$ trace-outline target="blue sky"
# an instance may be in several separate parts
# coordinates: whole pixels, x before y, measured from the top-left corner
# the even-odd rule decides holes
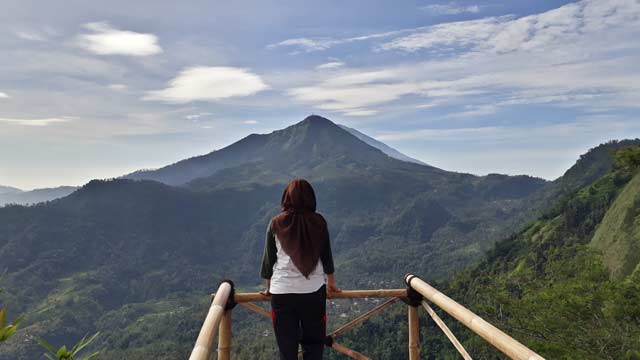
[[[55,2],[4,0],[0,8],[0,151],[0,184],[26,188],[82,184],[94,178],[114,177],[141,168],[154,168],[228,145],[252,132],[265,133],[296,123],[312,112],[355,128],[425,162],[449,170],[483,174],[491,173],[526,174],[552,179],[559,176],[589,148],[607,140],[640,137],[640,4],[639,0],[541,1],[384,1],[182,1],[65,1]]]

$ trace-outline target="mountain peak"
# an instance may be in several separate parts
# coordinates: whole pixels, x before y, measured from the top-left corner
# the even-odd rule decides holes
[[[330,125],[337,126],[335,123],[328,119],[318,115],[313,114],[308,116],[305,119],[299,123],[300,125],[304,124],[323,125]]]
[[[291,174],[296,173],[305,174],[327,172],[327,167],[335,167],[338,162],[342,166],[351,166],[355,163],[371,165],[378,164],[386,164],[390,157],[385,153],[386,148],[381,149],[381,143],[368,142],[325,117],[313,114],[294,124],[267,134],[252,134],[224,148],[208,154],[187,159],[153,171],[135,172],[124,177],[132,179],[147,179],[159,181],[171,185],[183,185],[199,178],[208,179],[213,175],[224,170],[224,174],[241,171],[251,164],[251,170],[241,177],[245,179],[253,177],[257,166],[264,166],[266,172]]]

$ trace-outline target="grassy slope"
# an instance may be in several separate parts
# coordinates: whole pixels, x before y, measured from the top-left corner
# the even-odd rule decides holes
[[[590,244],[603,254],[603,263],[615,278],[623,278],[631,274],[640,262],[640,173],[627,184],[603,219]]]

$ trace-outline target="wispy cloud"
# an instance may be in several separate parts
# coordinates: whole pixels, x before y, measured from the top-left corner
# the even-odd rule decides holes
[[[446,115],[445,118],[475,118],[495,114],[499,110],[499,106],[492,104],[483,104],[481,105],[467,105],[463,107],[463,111],[457,112],[453,112]]]
[[[244,123],[242,124],[252,125],[260,123],[256,120],[246,120],[242,122]]]
[[[124,84],[115,83],[113,84],[109,84],[107,87],[112,90],[121,91],[127,90],[128,88],[128,86]]]
[[[316,66],[316,67],[317,70],[321,70],[336,69],[344,66],[345,64],[344,62],[340,61],[332,61]]]
[[[167,88],[148,92],[144,99],[147,100],[156,100],[171,103],[185,103],[195,101],[213,101],[227,98],[247,96],[255,94],[268,88],[267,84],[264,83],[260,76],[251,72],[246,69],[230,67],[192,67],[184,70],[176,77],[170,81]]]
[[[271,50],[282,47],[297,48],[304,52],[310,52],[326,50],[335,46],[343,44],[391,37],[400,35],[404,33],[416,31],[416,29],[404,29],[393,31],[369,34],[351,37],[342,38],[317,37],[313,38],[303,37],[287,39],[277,43],[267,45],[267,49]],[[297,52],[293,52],[293,54],[297,54]]]
[[[95,22],[86,24],[83,27],[91,32],[78,35],[78,42],[81,47],[93,53],[100,55],[117,55],[140,56],[148,56],[160,53],[164,50],[158,44],[158,37],[152,34],[121,30],[114,28],[107,22]]]
[[[212,115],[212,113],[206,112],[201,112],[203,113],[190,114],[185,116],[185,119],[189,120],[196,121],[201,118],[207,116]]]
[[[50,118],[30,119],[8,118],[0,118],[0,123],[24,126],[31,126],[38,127],[47,126],[56,123],[61,123],[70,121],[71,119],[67,117],[61,117],[59,118]]]
[[[270,44],[266,47],[269,49],[274,49],[280,47],[295,47],[300,48],[307,52],[317,51],[321,50],[325,50],[331,47],[344,41],[345,40],[339,40],[327,38],[291,38],[274,44]]]
[[[288,94],[302,102],[314,104],[317,108],[325,110],[337,111],[349,116],[363,116],[376,114],[378,112],[368,107],[387,103],[400,98],[401,96],[417,92],[420,88],[419,84],[409,83],[379,84],[381,83],[352,83],[357,79],[351,78],[347,75],[346,77],[338,77],[330,79],[314,86],[294,88],[289,90]]]
[[[0,99],[7,99],[11,97],[7,94],[8,93],[3,92],[0,92]]]
[[[511,16],[492,17],[476,20],[445,23],[419,29],[409,35],[396,38],[383,44],[381,48],[387,50],[417,51],[437,48],[442,46],[460,48],[465,48],[471,51],[502,53],[520,50],[536,50],[559,44],[569,45],[571,40],[591,36],[597,37],[599,31],[619,27],[637,26],[640,13],[640,4],[633,0],[621,0],[604,2],[592,0],[586,0],[580,2],[568,4],[546,12],[518,18]]]
[[[471,13],[475,14],[480,12],[480,5],[471,5],[467,6],[459,5],[455,3],[451,2],[452,3],[440,4],[433,4],[420,7],[421,10],[428,12],[435,15],[457,15],[465,13]]]
[[[58,31],[50,26],[43,25],[41,26],[34,26],[24,27],[26,26],[13,27],[11,30],[15,36],[23,40],[34,42],[41,42],[50,40],[54,36],[58,35]]]
[[[47,37],[43,34],[37,32],[31,31],[14,31],[15,35],[21,39],[31,41],[43,41],[47,40]]]
[[[462,109],[447,116],[452,117],[469,117],[490,115],[505,107],[527,104],[542,104],[579,107],[583,110],[610,107],[640,107],[640,69],[636,65],[640,56],[640,48],[636,40],[640,33],[640,4],[631,0],[603,2],[589,0],[570,4],[542,13],[519,18],[505,16],[439,24],[396,37],[381,44],[378,50],[415,53],[426,50],[440,53],[432,60],[373,68],[350,69],[345,67],[316,79],[315,84],[295,87],[287,92],[299,101],[312,104],[318,108],[348,114],[374,114],[385,106],[410,95],[417,96],[418,105],[426,103],[433,108],[442,105],[457,105]]]
[[[512,16],[504,16],[500,17],[492,17],[476,20],[455,22],[440,24],[417,30],[406,36],[396,38],[381,45],[380,48],[384,50],[401,50],[409,52],[441,46],[454,46],[461,47],[476,46],[487,43],[489,39],[495,37],[497,32],[507,23],[512,20]]]

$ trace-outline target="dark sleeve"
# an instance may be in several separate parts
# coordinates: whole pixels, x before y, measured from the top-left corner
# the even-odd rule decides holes
[[[271,226],[271,222],[269,222],[265,238],[265,244],[262,262],[261,269],[261,277],[265,279],[269,279],[272,277],[273,267],[276,262],[277,258],[277,250],[275,240],[275,236]]]
[[[334,272],[334,266],[331,247],[330,243],[330,239],[328,239],[328,240],[321,255],[321,260],[325,275],[326,274],[333,274]]]

